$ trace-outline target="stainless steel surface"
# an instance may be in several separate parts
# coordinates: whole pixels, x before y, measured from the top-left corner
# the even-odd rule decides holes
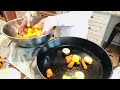
[[[3,35],[7,36],[10,40],[14,42],[18,45],[24,47],[33,47],[43,44],[48,41],[53,34],[53,32],[50,33],[46,35],[40,37],[34,38],[28,38],[30,39],[22,38],[18,38],[14,37],[18,34],[18,29],[23,19],[22,18],[18,18],[7,22],[3,27],[1,31],[2,31]],[[31,17],[31,19],[30,20],[35,24],[40,21],[40,17],[38,16],[36,17]]]

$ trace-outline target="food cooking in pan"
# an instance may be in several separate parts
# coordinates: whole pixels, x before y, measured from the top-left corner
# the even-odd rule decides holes
[[[62,51],[64,55],[69,55],[70,53],[70,49],[68,48],[63,48]]]
[[[85,56],[84,59],[86,63],[91,64],[92,64],[92,60],[93,61],[91,57],[89,56]]]
[[[41,26],[32,26],[28,28],[26,28],[22,31],[17,34],[16,37],[19,38],[34,38],[42,36],[42,32],[43,24],[39,25]]]
[[[80,65],[80,63],[81,57],[78,55],[74,54],[74,55],[71,54],[67,56],[66,55],[65,60],[66,64],[68,64],[67,67],[69,68],[73,68],[74,64],[77,63],[75,64]]]
[[[84,79],[85,78],[85,74],[81,71],[76,71],[74,74],[74,76],[69,76],[65,74],[62,76],[62,79]]]
[[[88,67],[89,64],[90,66],[93,62],[93,59],[88,55],[81,56],[78,54],[72,53],[70,49],[68,48],[64,48],[63,47],[62,52],[65,56],[64,59],[65,57],[65,63],[67,68],[71,69],[76,65],[78,66],[81,65],[85,71]],[[76,71],[74,74],[74,76],[70,76],[65,74],[62,76],[62,79],[84,79],[85,78],[85,74],[81,71]],[[46,70],[46,74],[47,78],[51,78],[54,74],[54,70],[53,72],[52,69],[51,70],[50,68]]]
[[[82,59],[80,55],[73,54],[75,55],[69,54],[71,55],[69,55],[65,57],[65,61],[66,63],[68,68],[73,68],[74,64],[78,65],[82,64],[83,68],[86,69],[87,69],[87,64],[92,64],[92,60],[93,61],[91,57],[87,56],[86,56],[83,58]]]
[[[85,77],[84,73],[81,71],[76,71],[75,74],[75,78],[78,79],[84,79]]]
[[[46,70],[46,74],[47,78],[49,78],[53,76],[53,73],[51,69],[50,68]]]
[[[71,79],[71,77],[65,74],[64,74],[62,78],[63,79]]]

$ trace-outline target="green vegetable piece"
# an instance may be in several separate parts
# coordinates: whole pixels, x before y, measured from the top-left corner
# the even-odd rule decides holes
[[[80,61],[81,60],[81,56],[79,55],[78,54],[79,60]]]
[[[74,79],[78,79],[75,77],[71,78]]]
[[[63,48],[62,51],[64,55],[69,55],[70,53],[70,49],[68,48]]]
[[[71,79],[70,76],[64,75],[63,75],[62,79]]]
[[[75,72],[75,77],[78,79],[84,79],[85,77],[84,73],[80,71],[76,71],[78,72]]]
[[[91,57],[87,56],[84,57],[85,63],[92,64],[93,61]]]

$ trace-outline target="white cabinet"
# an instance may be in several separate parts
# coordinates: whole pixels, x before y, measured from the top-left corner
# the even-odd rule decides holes
[[[104,42],[106,42],[108,39],[114,27],[119,21],[119,17],[117,17],[109,13],[105,13],[100,11],[94,11],[90,19],[89,20],[89,29],[88,27],[89,31],[88,29],[87,39],[97,44],[102,47]]]

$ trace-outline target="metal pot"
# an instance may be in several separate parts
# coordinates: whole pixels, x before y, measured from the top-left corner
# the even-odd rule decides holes
[[[53,32],[50,33],[46,35],[40,37],[34,38],[26,38],[28,39],[24,38],[18,38],[14,37],[18,34],[18,29],[23,19],[24,18],[16,18],[18,19],[14,19],[12,20],[7,22],[3,27],[1,31],[3,34],[4,35],[10,39],[11,41],[15,42],[18,46],[27,47],[34,47],[42,44],[49,40],[50,38],[53,34]],[[31,21],[35,24],[40,21],[40,17],[39,16],[33,17],[32,15],[31,20]]]

